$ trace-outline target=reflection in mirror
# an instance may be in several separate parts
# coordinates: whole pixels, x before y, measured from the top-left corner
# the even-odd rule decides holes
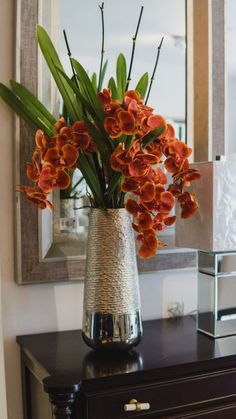
[[[168,122],[175,126],[177,137],[185,142],[186,136],[186,69],[185,0],[149,0],[144,6],[144,10],[137,40],[130,89],[134,88],[143,73],[148,72],[149,76],[152,74],[157,52],[157,48],[163,35],[164,41],[156,74],[149,100],[149,104],[154,108],[156,113],[163,115]],[[56,209],[53,215],[53,232],[51,228],[52,223],[49,213],[42,214],[43,241],[41,247],[43,257],[51,258],[72,257],[85,258],[86,242],[89,210],[86,194],[86,186],[80,172],[76,170],[71,177],[71,185],[69,190],[54,194],[53,199]],[[59,0],[59,26],[58,47],[60,58],[68,75],[73,76],[63,34],[65,28],[72,54],[84,67],[91,77],[94,71],[98,76],[99,72],[101,45],[101,15],[98,0],[85,1],[71,0],[69,12],[66,0]],[[139,0],[121,0],[117,2],[105,2],[104,8],[105,28],[105,51],[104,60],[109,60],[103,86],[107,86],[109,78],[116,75],[116,60],[120,52],[124,54],[129,65],[132,46],[132,38],[135,31],[140,10],[143,3]],[[171,244],[173,234],[173,228],[169,228],[162,239]],[[63,104],[59,104],[61,113]]]
[[[119,374],[126,373],[136,372],[141,370],[143,366],[143,361],[142,357],[139,353],[134,350],[130,350],[126,352],[120,352],[118,358],[116,353],[109,352],[105,353],[101,351],[91,351],[85,356],[83,364],[83,373],[87,380],[96,377],[100,377]]]

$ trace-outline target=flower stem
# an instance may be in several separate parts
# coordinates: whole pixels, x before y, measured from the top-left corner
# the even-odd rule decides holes
[[[67,49],[67,51],[69,58],[73,74],[73,77],[78,88],[79,88],[76,75],[72,62],[71,57],[72,56],[68,41],[65,29],[64,28],[63,33]]]
[[[160,55],[161,48],[163,43],[164,37],[162,37],[161,41],[158,47],[157,55],[156,60],[153,71],[150,81],[150,83],[147,95],[145,102],[145,104],[147,104],[147,100],[148,101],[152,86],[154,79],[155,74],[157,67]]]
[[[74,192],[77,187],[84,179],[83,175],[73,186],[71,189],[71,193]]]
[[[127,80],[126,88],[126,92],[128,90],[129,84],[131,80],[131,74],[133,62],[135,49],[137,36],[138,34],[140,24],[142,16],[143,10],[144,7],[142,5],[140,12],[140,13],[136,30],[135,34],[132,39],[133,43],[131,57],[129,69]]]
[[[100,11],[101,11],[102,29],[102,42],[101,55],[100,66],[99,75],[98,88],[98,92],[100,91],[102,86],[101,87],[102,81],[102,71],[103,65],[104,51],[105,53],[104,46],[104,1],[101,6],[99,4]]]

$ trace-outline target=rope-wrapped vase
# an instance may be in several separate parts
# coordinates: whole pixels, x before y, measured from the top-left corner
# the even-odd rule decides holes
[[[125,209],[100,209],[92,208],[90,214],[87,252],[85,286],[84,291],[83,336],[86,343],[90,346],[96,349],[115,349],[119,350],[128,349],[135,345],[140,341],[142,333],[139,286],[134,237],[132,226],[131,218]]]

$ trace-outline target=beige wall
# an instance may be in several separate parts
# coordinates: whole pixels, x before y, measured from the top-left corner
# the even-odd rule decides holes
[[[12,218],[10,214],[9,215],[8,221],[5,216],[5,211],[11,211],[12,202],[9,196],[12,190],[12,179],[11,172],[12,162],[7,160],[11,154],[12,133],[11,122],[11,117],[5,107],[0,106],[0,112],[2,123],[2,130],[0,136],[1,159],[0,170],[0,188],[1,192],[0,205],[0,218],[2,221],[0,224],[0,417],[3,419],[7,419],[6,400],[5,373],[4,362],[3,335],[3,311],[2,302],[3,298],[2,291],[2,280],[1,263],[4,267],[3,274],[5,276],[7,260],[9,265],[10,250],[12,242],[10,235],[7,231]],[[0,80],[10,74],[11,76],[12,66],[12,36],[10,27],[12,23],[12,0],[8,1],[4,1],[0,2],[0,58]]]
[[[2,266],[2,306],[3,320],[2,324],[4,340],[8,412],[8,419],[22,419],[19,347],[15,342],[16,335],[47,331],[79,328],[81,324],[83,284],[79,283],[73,284],[36,285],[20,286],[14,282],[14,257],[13,248],[14,240],[13,207],[13,122],[11,112],[1,101],[0,106],[0,154],[1,158],[0,171],[0,262]],[[143,313],[143,319],[167,316],[167,302],[172,301],[185,301],[185,312],[188,313],[196,307],[196,275],[194,271],[174,272],[167,272],[145,275],[140,278]],[[0,81],[6,83],[13,75],[13,49],[15,32],[14,23],[13,0],[0,0]],[[6,419],[6,413],[1,413],[0,418]],[[0,344],[0,358],[1,356],[1,342]]]
[[[0,138],[1,161],[0,168],[0,188],[1,192],[0,203],[0,260],[2,268],[2,297],[3,329],[5,353],[6,376],[9,419],[22,419],[20,381],[20,365],[19,350],[14,337],[19,334],[34,333],[43,331],[79,328],[81,324],[82,284],[74,284],[68,285],[60,284],[54,285],[18,286],[14,281],[14,257],[13,192],[13,121],[11,113],[7,107],[1,101],[0,106],[1,123]],[[6,83],[13,75],[13,70],[14,21],[13,0],[0,0],[0,81]],[[0,419],[6,419],[3,415]]]
[[[7,416],[6,395],[5,376],[4,355],[3,337],[2,324],[2,302],[0,297],[0,416],[1,419],[5,419]],[[1,266],[0,268],[0,295],[1,297]]]

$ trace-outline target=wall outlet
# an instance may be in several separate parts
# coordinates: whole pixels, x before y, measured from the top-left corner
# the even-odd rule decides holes
[[[167,307],[168,317],[177,317],[184,316],[184,302],[169,302]]]

